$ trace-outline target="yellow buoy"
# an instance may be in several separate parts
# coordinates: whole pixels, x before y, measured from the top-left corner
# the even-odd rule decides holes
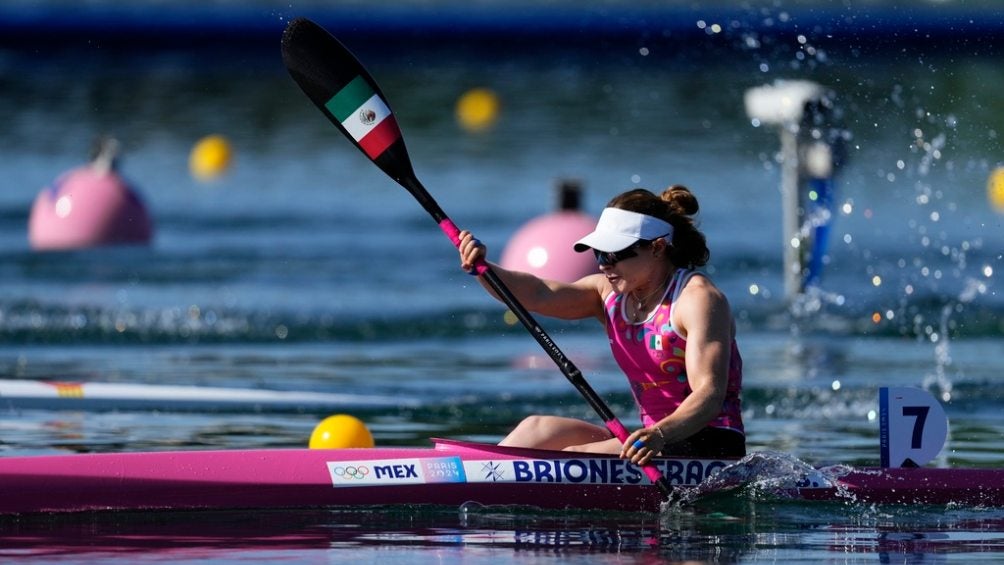
[[[233,151],[229,142],[224,136],[214,134],[203,137],[194,145],[190,154],[189,163],[190,172],[197,180],[208,181],[216,179],[228,170],[233,160]]]
[[[987,196],[990,203],[998,213],[1004,214],[1004,166],[999,166],[991,174],[988,180],[987,187]]]
[[[459,123],[464,129],[473,132],[483,131],[491,127],[498,118],[500,103],[496,94],[491,90],[484,88],[474,88],[464,93],[458,100],[456,104],[456,116]]]
[[[373,436],[362,421],[350,415],[342,414],[337,414],[323,419],[314,429],[309,440],[309,448],[314,449],[367,448],[375,447]]]

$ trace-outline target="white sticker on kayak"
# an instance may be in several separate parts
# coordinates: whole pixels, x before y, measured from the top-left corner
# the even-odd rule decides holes
[[[337,487],[352,486],[370,486],[466,482],[463,463],[459,457],[438,457],[434,458],[326,462],[333,485]]]
[[[337,487],[453,483],[544,483],[626,485],[651,484],[640,467],[618,458],[520,459],[466,460],[454,456],[442,457],[326,462],[333,485]],[[666,459],[653,462],[671,485],[696,486],[716,471],[726,467],[731,462],[716,460]]]

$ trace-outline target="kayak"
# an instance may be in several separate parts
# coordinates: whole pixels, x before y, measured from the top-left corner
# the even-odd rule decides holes
[[[403,505],[461,506],[467,503],[539,508],[549,510],[608,510],[659,513],[664,498],[639,467],[613,456],[515,448],[435,438],[433,447],[393,447],[328,450],[286,449],[180,451],[24,456],[0,458],[0,514],[110,510],[298,508]],[[819,469],[807,466],[788,478],[776,495],[797,500],[903,504],[957,504],[1004,507],[1004,469],[897,468]],[[664,458],[654,463],[681,497],[712,484],[731,489],[741,485],[739,470],[758,453],[739,460]]]

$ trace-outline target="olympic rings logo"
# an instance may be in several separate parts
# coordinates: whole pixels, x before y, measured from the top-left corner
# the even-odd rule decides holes
[[[337,466],[332,468],[331,469],[331,473],[344,479],[349,480],[363,480],[370,472],[369,468],[365,466]]]

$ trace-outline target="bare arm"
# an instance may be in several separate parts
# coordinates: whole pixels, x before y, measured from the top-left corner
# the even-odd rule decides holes
[[[522,305],[529,310],[544,315],[564,319],[579,319],[593,317],[603,320],[604,315],[602,298],[605,292],[609,292],[607,280],[601,275],[590,275],[571,283],[542,279],[529,273],[509,270],[491,263],[492,271],[498,276]],[[469,272],[478,260],[486,257],[487,249],[466,230],[460,233],[459,251],[462,269]],[[486,290],[497,299],[499,298],[484,278],[479,276],[479,281]]]

